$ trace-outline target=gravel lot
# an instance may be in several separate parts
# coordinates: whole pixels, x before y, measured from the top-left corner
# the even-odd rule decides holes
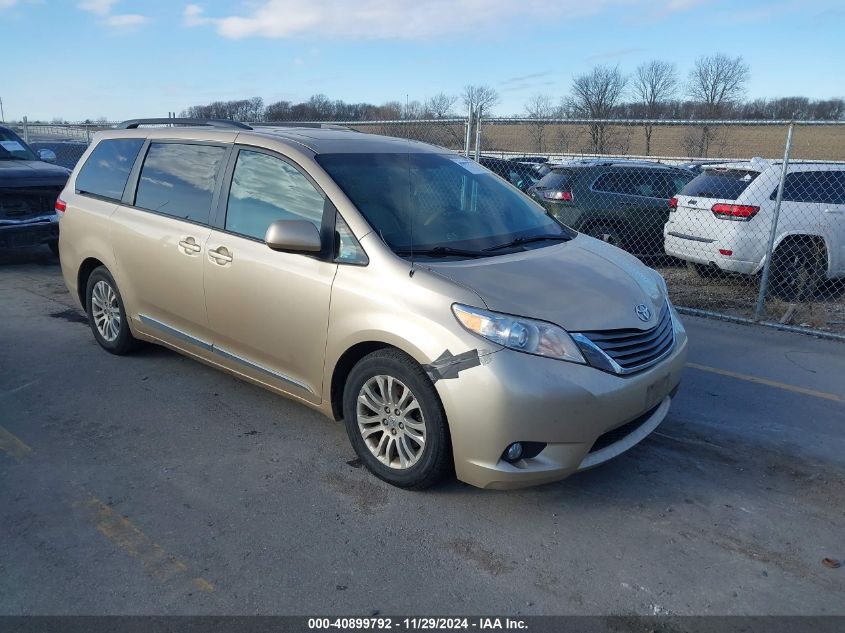
[[[357,466],[342,427],[310,410],[160,348],[148,347],[132,357],[118,358],[100,351],[63,286],[56,261],[37,250],[0,261],[0,614],[532,614],[845,614],[845,567],[829,568],[823,558],[845,559],[845,346],[808,337],[688,318],[691,366],[667,421],[641,445],[610,464],[554,485],[513,492],[484,492],[453,481],[426,493],[405,492],[389,487]]]

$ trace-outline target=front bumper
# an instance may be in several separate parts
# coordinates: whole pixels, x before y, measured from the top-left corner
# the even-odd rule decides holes
[[[449,420],[456,472],[458,479],[479,487],[502,489],[517,488],[560,480],[577,471],[603,463],[639,442],[665,418],[674,392],[679,384],[686,356],[687,340],[685,332],[677,332],[675,346],[671,354],[661,362],[637,374],[624,377],[600,371],[591,367],[529,355],[506,349],[482,357],[481,365],[460,372],[457,378],[437,381],[436,385]],[[537,456],[510,463],[502,459],[502,452],[512,442],[539,442],[547,445]],[[637,420],[633,429],[600,450],[590,452],[601,435]]]
[[[58,240],[59,234],[59,225],[54,215],[43,219],[28,222],[0,223],[0,249],[7,249],[28,247],[40,245]]]

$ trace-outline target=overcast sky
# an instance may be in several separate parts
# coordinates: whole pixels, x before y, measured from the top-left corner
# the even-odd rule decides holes
[[[0,0],[0,93],[7,121],[21,117],[76,120],[104,117],[111,120],[143,116],[166,116],[167,112],[210,101],[260,96],[268,103],[279,100],[302,101],[317,92],[348,101],[422,100],[440,91],[457,94],[466,83],[489,84],[502,94],[497,115],[521,114],[530,96],[546,92],[556,100],[567,94],[572,76],[598,64],[617,64],[628,73],[645,61],[656,58],[673,61],[684,77],[697,56],[717,52],[743,56],[751,67],[750,97],[806,96],[815,98],[845,96],[845,0],[390,0],[252,0],[243,2],[124,0]]]

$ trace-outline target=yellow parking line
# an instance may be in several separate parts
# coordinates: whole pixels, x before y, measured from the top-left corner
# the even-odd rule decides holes
[[[86,502],[75,504],[81,507],[96,529],[110,541],[131,556],[139,559],[147,572],[161,581],[166,581],[181,578],[190,579],[194,587],[199,591],[208,592],[214,591],[214,586],[203,577],[192,577],[186,564],[177,558],[169,554],[159,545],[153,542],[142,532],[126,519],[118,515],[107,505],[91,495]]]
[[[20,461],[33,451],[31,448],[18,438],[0,425],[0,451],[4,452],[17,461]]]
[[[694,363],[687,363],[686,366],[697,370],[733,378],[767,386],[787,391],[840,403],[845,403],[845,398],[834,394],[787,384],[759,377]]]

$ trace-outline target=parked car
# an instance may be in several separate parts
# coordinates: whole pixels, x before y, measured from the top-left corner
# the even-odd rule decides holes
[[[527,191],[528,188],[538,182],[542,176],[541,166],[536,164],[522,163],[486,156],[481,156],[478,162],[483,166],[513,185],[522,191]]]
[[[668,201],[694,176],[686,170],[653,162],[626,160],[605,160],[584,159],[560,164],[527,191],[556,218],[568,226],[636,254],[646,256],[663,254],[663,227],[669,216]]]
[[[672,211],[665,227],[665,247],[667,253],[686,261],[702,275],[709,276],[718,271],[754,275],[764,266],[772,225],[782,166],[779,161],[754,160],[707,166],[703,172],[685,186],[671,202]],[[772,291],[786,300],[794,300],[811,293],[820,280],[845,277],[845,163],[807,163],[795,162],[788,165],[774,245],[770,279]]]
[[[545,164],[549,162],[549,158],[540,156],[523,156],[519,157],[513,157],[508,160],[521,163],[540,164]]]
[[[448,150],[416,142],[334,129],[306,128],[252,128],[235,122],[152,119],[123,123],[122,128],[98,133],[61,195],[61,264],[65,283],[87,312],[94,338],[106,351],[125,355],[141,340],[161,344],[303,403],[343,423],[356,453],[373,474],[397,486],[419,489],[455,470],[459,479],[480,487],[507,488],[553,481],[612,458],[639,442],[664,420],[679,383],[688,340],[661,276],[624,252],[560,225],[534,202],[473,161]],[[207,124],[145,129],[143,123]]]
[[[56,200],[67,180],[71,170],[51,164],[56,158],[52,151],[43,149],[36,154],[16,133],[7,127],[0,126],[0,250],[46,244],[57,254],[59,229],[55,208]]]
[[[724,159],[697,159],[677,164],[675,166],[688,170],[695,175],[697,175],[703,171],[707,167],[726,163]]]
[[[29,146],[37,153],[43,150],[50,150],[56,155],[55,164],[68,169],[72,170],[87,148],[88,144],[87,142],[76,140],[55,140],[49,141],[42,140],[38,141],[30,141]]]

